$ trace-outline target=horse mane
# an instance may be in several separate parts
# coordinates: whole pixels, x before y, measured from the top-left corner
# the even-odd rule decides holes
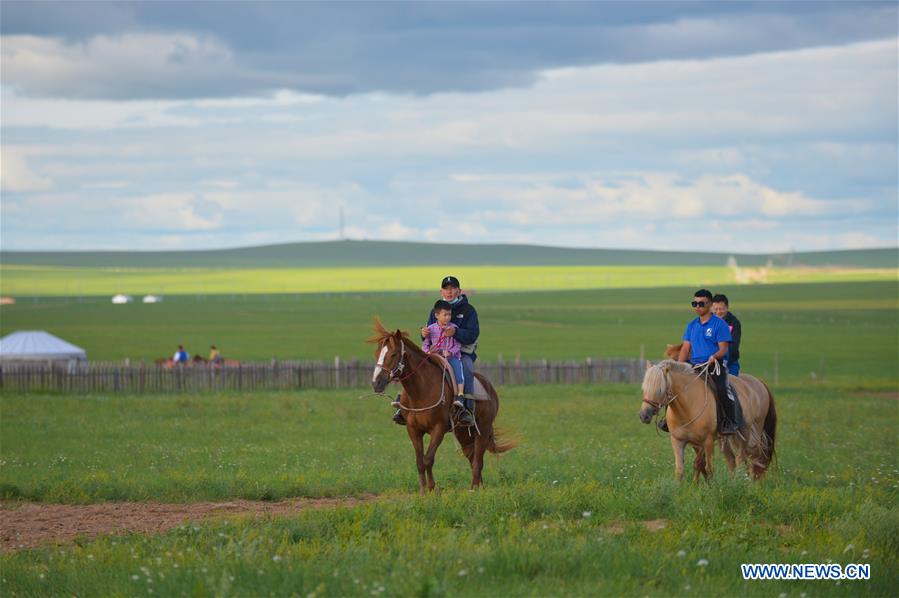
[[[403,338],[411,341],[411,339],[408,332],[399,330],[392,332],[386,329],[382,323],[379,316],[374,316],[374,334],[366,340],[369,343],[379,345],[383,344],[397,333]],[[415,342],[410,344],[415,345]]]
[[[672,371],[682,374],[689,374],[694,372],[690,363],[680,362],[670,359],[666,359],[652,366],[647,369],[642,386],[645,397],[657,396],[661,397],[669,394],[671,387],[671,380],[668,374]]]
[[[683,341],[677,344],[667,344],[666,349],[664,356],[667,359],[676,360],[679,355],[681,349],[683,345]]]

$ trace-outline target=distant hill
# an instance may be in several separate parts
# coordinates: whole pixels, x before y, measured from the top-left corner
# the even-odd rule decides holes
[[[626,265],[725,266],[730,256],[735,257],[739,266],[762,266],[769,262],[776,266],[895,268],[899,259],[899,249],[893,248],[793,253],[789,254],[746,254],[567,248],[525,245],[488,244],[480,245],[419,243],[384,241],[346,241],[306,242],[217,250],[171,251],[78,251],[68,252],[0,251],[0,265],[35,265],[81,267],[161,268],[269,268],[466,265]]]

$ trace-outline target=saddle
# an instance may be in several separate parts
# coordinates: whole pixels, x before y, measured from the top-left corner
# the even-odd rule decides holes
[[[436,353],[431,353],[430,357],[443,368],[444,375],[447,376],[454,389],[458,386],[453,369],[444,357]],[[475,375],[472,395],[472,399],[476,401],[490,401],[490,396],[480,381]]]

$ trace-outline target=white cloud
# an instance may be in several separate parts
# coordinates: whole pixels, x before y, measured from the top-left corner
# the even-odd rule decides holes
[[[12,192],[30,192],[47,190],[53,187],[53,181],[48,177],[39,174],[29,167],[25,154],[16,148],[7,146],[0,149],[0,190]]]

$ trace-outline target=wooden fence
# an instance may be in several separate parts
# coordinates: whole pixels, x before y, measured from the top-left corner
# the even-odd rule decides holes
[[[268,390],[365,388],[370,386],[374,363],[355,360],[345,361],[336,359],[332,362],[273,361],[265,363],[242,363],[237,366],[192,365],[167,369],[154,364],[94,362],[59,364],[40,363],[0,364],[0,390],[7,392],[118,393],[185,393],[209,391],[245,391]],[[476,371],[486,376],[496,385],[575,384],[613,382],[634,383],[642,381],[644,369],[643,362],[636,359],[588,359],[581,361],[549,361],[476,363]]]

